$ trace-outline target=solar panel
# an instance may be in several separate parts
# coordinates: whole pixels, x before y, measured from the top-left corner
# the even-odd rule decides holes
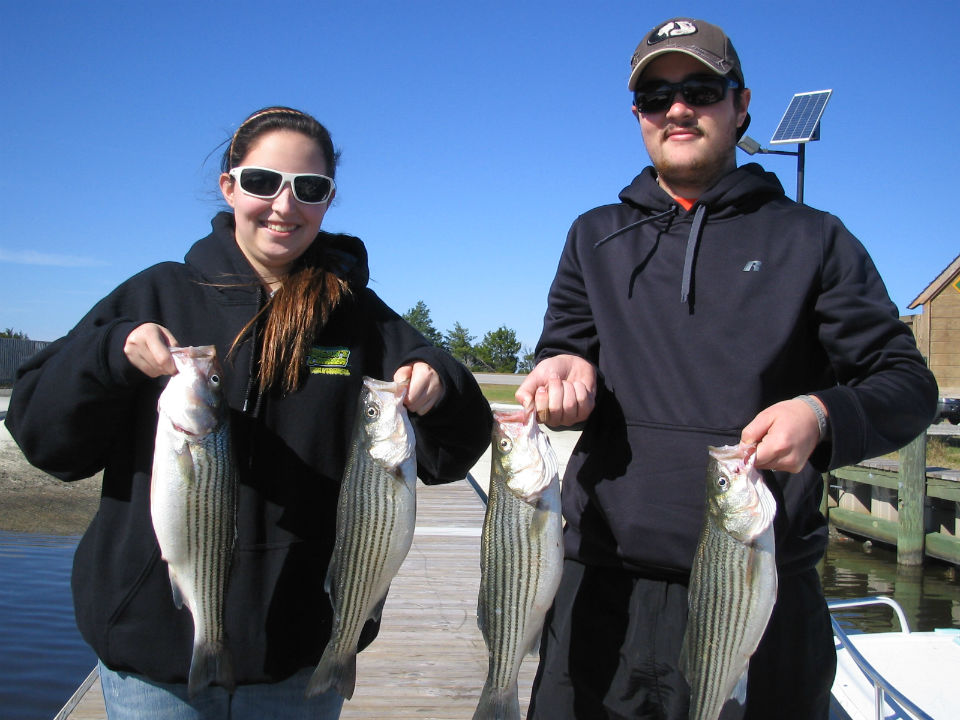
[[[819,124],[827,102],[832,94],[832,90],[822,90],[795,94],[783,116],[771,140],[771,144],[800,143],[805,143],[819,138]]]

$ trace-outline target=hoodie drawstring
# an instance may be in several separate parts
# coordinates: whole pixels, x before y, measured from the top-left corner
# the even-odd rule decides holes
[[[257,349],[259,320],[250,327],[250,337],[249,341],[251,346],[250,357],[248,364],[248,373],[247,386],[243,400],[242,413],[251,413],[256,417],[259,413],[262,395],[259,389],[256,374]],[[262,287],[258,287],[258,307],[263,307],[265,300],[265,294]],[[255,392],[255,404],[251,408],[250,401]]]
[[[648,217],[619,229],[598,241],[593,245],[595,250],[605,243],[614,238],[629,230],[647,223],[652,222],[672,214],[676,214],[678,210],[676,205],[672,205],[669,209],[653,216]]]
[[[687,241],[684,262],[681,289],[681,303],[687,303],[692,281],[693,262],[699,242],[703,222],[706,215],[706,205],[699,205],[696,210],[691,229]]]

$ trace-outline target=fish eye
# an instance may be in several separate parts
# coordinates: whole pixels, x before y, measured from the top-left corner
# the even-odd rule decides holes
[[[220,376],[216,374],[210,376],[210,381],[214,386],[218,386],[220,383]]]
[[[379,410],[376,406],[370,405],[365,410],[366,417],[370,419],[375,419],[379,417]]]
[[[726,489],[727,485],[728,485],[728,481],[726,477],[722,475],[718,476],[716,481],[717,485],[720,489]]]
[[[499,448],[502,452],[507,453],[511,451],[513,446],[512,442],[506,438],[500,439],[498,444]]]

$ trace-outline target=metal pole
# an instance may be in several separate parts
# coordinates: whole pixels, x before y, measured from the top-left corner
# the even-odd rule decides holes
[[[805,153],[805,143],[798,143],[797,162],[797,202],[802,204],[804,201],[804,175]]]

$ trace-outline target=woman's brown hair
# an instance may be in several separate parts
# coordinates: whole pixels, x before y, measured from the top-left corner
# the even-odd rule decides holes
[[[266,316],[262,334],[259,374],[260,388],[264,390],[280,382],[285,391],[293,391],[300,385],[309,351],[316,333],[325,326],[332,312],[350,291],[348,283],[326,267],[323,243],[318,239],[296,260],[290,271],[259,313],[242,329],[235,339],[231,352],[257,324],[262,316]],[[255,141],[265,133],[281,130],[296,131],[314,140],[324,155],[327,175],[334,179],[339,156],[325,127],[310,115],[288,107],[276,106],[259,110],[250,115],[236,130],[221,161],[221,169],[224,173],[241,164]]]

